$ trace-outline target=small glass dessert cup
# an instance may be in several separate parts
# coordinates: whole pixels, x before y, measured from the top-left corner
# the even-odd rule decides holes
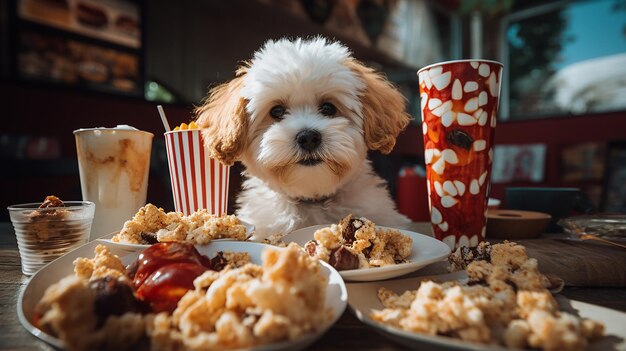
[[[53,206],[40,208],[41,203],[30,203],[13,205],[8,207],[12,223],[15,230],[22,267],[22,272],[26,275],[31,275],[48,263],[70,251],[84,244],[88,241],[94,214],[95,207],[94,203],[86,201],[68,201],[60,202],[61,206]]]

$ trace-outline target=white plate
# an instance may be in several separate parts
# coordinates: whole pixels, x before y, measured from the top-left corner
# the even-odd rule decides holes
[[[122,242],[115,242],[111,239],[120,232],[114,232],[95,239],[101,243],[105,243],[110,246],[116,246],[123,249],[127,252],[132,252],[138,250],[145,249],[151,245],[145,244],[137,244]],[[253,235],[255,230],[255,226],[251,224],[241,221],[241,222],[246,228],[246,237],[249,238]],[[226,238],[212,240],[215,241],[235,241],[232,239]]]
[[[45,266],[34,275],[20,294],[18,298],[17,308],[18,318],[23,326],[32,334],[43,341],[59,349],[64,349],[64,342],[44,332],[33,325],[34,308],[43,295],[47,287],[57,282],[62,278],[73,273],[73,261],[79,257],[93,257],[95,248],[100,242],[93,241],[74,250]],[[337,271],[325,262],[321,262],[322,266],[321,273],[328,277],[325,306],[331,307],[332,313],[332,319],[315,333],[310,333],[297,340],[263,345],[249,349],[257,351],[300,350],[310,345],[319,338],[338,320],[345,310],[347,302],[347,294],[345,284]],[[248,252],[253,263],[261,264],[261,252],[271,246],[259,243],[231,241],[220,241],[197,247],[199,252],[212,257],[218,251],[229,251]],[[111,252],[119,255],[125,264],[132,262],[140,252],[127,253],[126,248],[110,246]]]
[[[371,281],[382,280],[396,277],[416,271],[432,263],[443,260],[449,256],[450,252],[450,248],[444,243],[429,236],[406,230],[399,231],[413,239],[411,255],[407,258],[408,262],[380,267],[339,271],[339,273],[345,280],[354,281]],[[284,236],[282,240],[287,243],[294,242],[303,247],[308,241],[313,240],[315,231],[331,225],[317,225],[294,231]],[[391,229],[386,227],[380,227],[378,228]]]
[[[426,279],[431,279],[439,282],[462,279],[466,276],[463,271],[454,273],[427,277],[422,277],[366,283],[352,283],[347,285],[350,309],[356,315],[358,319],[390,338],[412,349],[417,349],[426,351],[433,350],[454,350],[493,351],[512,350],[503,347],[490,345],[474,344],[457,339],[440,336],[431,336],[401,330],[372,320],[369,316],[373,309],[382,309],[383,307],[377,296],[377,291],[381,286],[400,294],[407,290],[415,290],[419,286],[419,282]],[[562,310],[570,311],[584,318],[590,318],[604,323],[606,337],[591,344],[586,350],[594,351],[617,350],[626,351],[626,332],[624,328],[626,324],[626,313],[621,312],[577,301],[569,300],[561,296],[557,296],[557,300]]]

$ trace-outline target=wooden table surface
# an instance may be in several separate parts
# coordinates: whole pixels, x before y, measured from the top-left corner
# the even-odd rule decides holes
[[[53,349],[28,333],[21,325],[18,320],[16,311],[17,297],[20,291],[28,283],[28,277],[24,276],[21,271],[19,255],[13,229],[9,223],[0,223],[0,350],[51,350]],[[335,326],[330,329],[324,336],[309,348],[309,350],[344,350],[348,349],[361,350],[406,350],[408,349],[384,337],[362,323],[347,310]],[[626,311],[626,288],[614,288],[588,287],[582,288],[566,287],[561,294],[569,298],[623,311]],[[426,223],[413,223],[413,230],[424,233],[430,233],[430,225]],[[414,273],[419,276],[425,271]],[[429,274],[434,274],[431,267]]]

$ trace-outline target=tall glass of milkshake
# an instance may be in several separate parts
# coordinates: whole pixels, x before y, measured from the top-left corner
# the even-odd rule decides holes
[[[121,229],[125,221],[130,219],[146,202],[149,169],[153,134],[128,126],[118,126],[114,128],[95,128],[81,129],[74,131],[76,143],[82,194],[83,200],[92,202],[96,205],[94,218],[89,239],[94,239]]]

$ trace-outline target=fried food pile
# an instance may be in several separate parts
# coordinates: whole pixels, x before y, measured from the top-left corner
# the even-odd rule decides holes
[[[348,215],[337,224],[317,230],[314,234],[314,239],[305,244],[305,250],[312,256],[325,261],[338,270],[346,270],[362,268],[378,267],[405,262],[407,257],[411,254],[412,239],[395,229],[385,229],[378,227],[371,221],[364,217],[356,218],[352,215]]]
[[[124,242],[134,244],[153,244],[159,242],[184,242],[202,245],[216,239],[227,238],[238,240],[246,240],[246,226],[234,215],[224,215],[220,216],[214,215],[203,209],[186,216],[179,212],[167,212],[151,204],[147,204],[139,210],[131,220],[126,221],[121,231],[111,239],[115,242]]]
[[[161,243],[153,245],[142,252],[137,260],[127,268],[106,246],[98,245],[93,259],[81,258],[75,260],[75,273],[49,287],[36,307],[35,323],[38,328],[61,339],[69,350],[119,350],[149,347],[154,350],[216,350],[245,347],[285,340],[292,340],[321,328],[331,317],[331,311],[325,306],[327,279],[321,272],[318,261],[311,258],[294,244],[284,249],[269,248],[264,251],[262,265],[251,264],[247,253],[219,253],[211,259],[198,253],[193,245],[180,243]]]
[[[431,281],[423,281],[418,289],[407,291],[400,295],[384,288],[379,289],[378,296],[385,309],[372,312],[371,317],[375,320],[410,332],[453,337],[466,341],[520,348],[537,348],[545,350],[584,350],[590,341],[603,336],[604,326],[598,322],[581,318],[560,310],[556,301],[548,289],[550,283],[546,277],[539,272],[536,260],[528,257],[524,247],[514,243],[506,242],[501,244],[482,243],[476,248],[459,248],[450,257],[453,269],[465,269],[469,277],[467,284],[456,282],[439,283]]]

